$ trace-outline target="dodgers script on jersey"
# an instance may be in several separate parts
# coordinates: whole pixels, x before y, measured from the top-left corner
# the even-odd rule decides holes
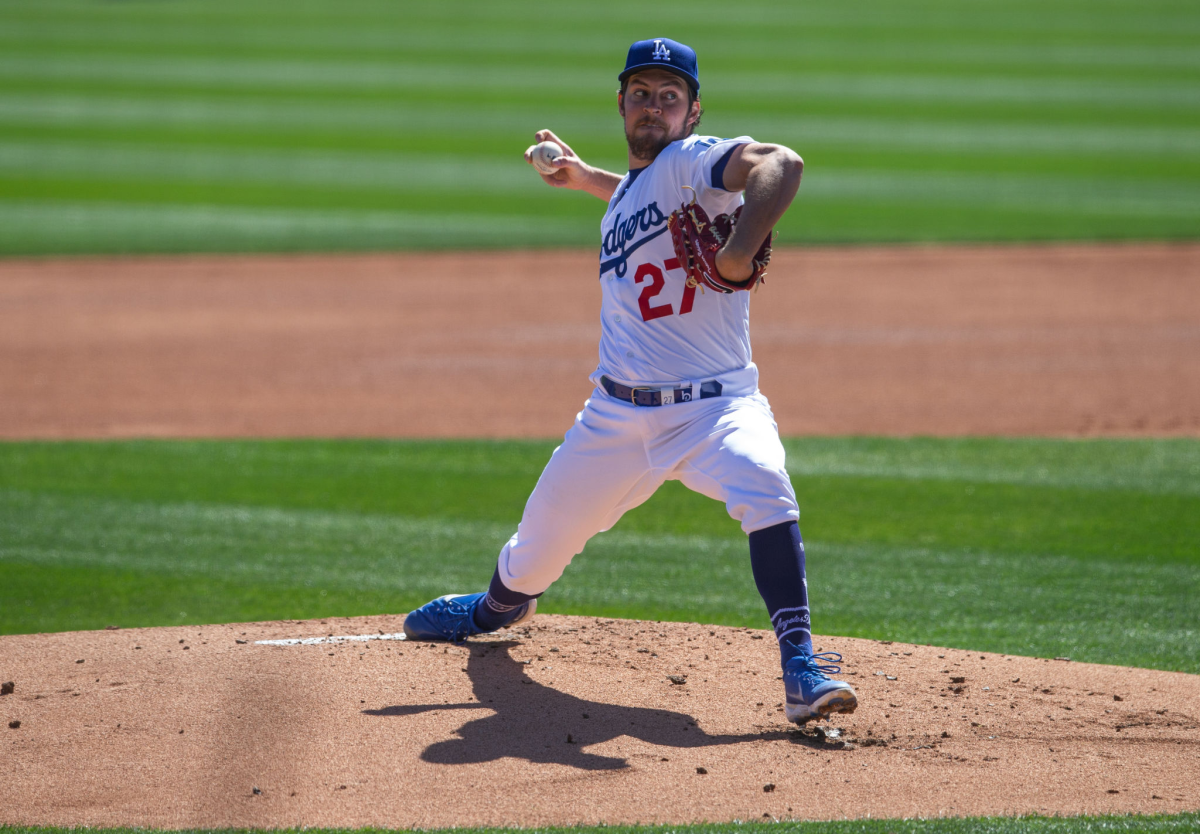
[[[676,257],[667,227],[667,216],[694,196],[710,217],[734,211],[742,202],[742,193],[725,191],[721,181],[727,156],[736,146],[754,141],[748,136],[730,139],[694,135],[668,145],[649,166],[626,174],[612,197],[603,220],[600,271],[602,290],[602,330],[599,367],[590,379],[599,386],[601,374],[630,386],[658,387],[723,377],[748,394],[757,388],[757,370],[751,360],[749,332],[749,292],[722,294],[686,286],[686,273]]]

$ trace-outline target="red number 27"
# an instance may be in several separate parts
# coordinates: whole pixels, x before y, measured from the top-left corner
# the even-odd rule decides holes
[[[665,281],[663,270],[651,263],[644,263],[638,267],[634,277],[635,283],[642,284],[648,276],[651,280],[643,289],[639,296],[638,303],[644,321],[650,321],[665,316],[673,315],[674,310],[670,303],[651,307],[651,301],[664,289]],[[683,315],[692,311],[696,287],[685,284],[679,314]],[[681,265],[677,257],[664,261],[663,266],[666,270],[680,269]]]

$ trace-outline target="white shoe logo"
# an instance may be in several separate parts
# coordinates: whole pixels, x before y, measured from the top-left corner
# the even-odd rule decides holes
[[[652,54],[652,59],[666,61],[670,59],[670,50],[663,44],[662,39],[654,39],[655,48]]]

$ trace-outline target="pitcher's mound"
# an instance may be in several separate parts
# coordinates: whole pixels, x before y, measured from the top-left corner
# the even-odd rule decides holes
[[[1200,676],[833,637],[818,637],[818,647],[845,655],[843,675],[859,693],[856,713],[801,729],[784,721],[777,651],[770,632],[702,625],[538,615],[528,626],[455,646],[401,641],[402,616],[0,637],[0,680],[15,684],[0,700],[5,778],[0,781],[0,823],[181,827],[426,827],[893,817],[1046,813],[1175,812],[1200,808]]]

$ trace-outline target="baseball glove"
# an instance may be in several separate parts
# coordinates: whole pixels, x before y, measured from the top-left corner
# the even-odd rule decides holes
[[[694,192],[691,203],[683,204],[668,217],[668,226],[677,258],[687,271],[687,286],[708,287],[725,294],[751,289],[764,279],[772,250],[773,231],[769,232],[752,260],[753,272],[748,279],[738,282],[729,281],[720,275],[715,263],[716,254],[728,239],[740,216],[741,206],[731,214],[722,214],[711,220],[695,199]]]

